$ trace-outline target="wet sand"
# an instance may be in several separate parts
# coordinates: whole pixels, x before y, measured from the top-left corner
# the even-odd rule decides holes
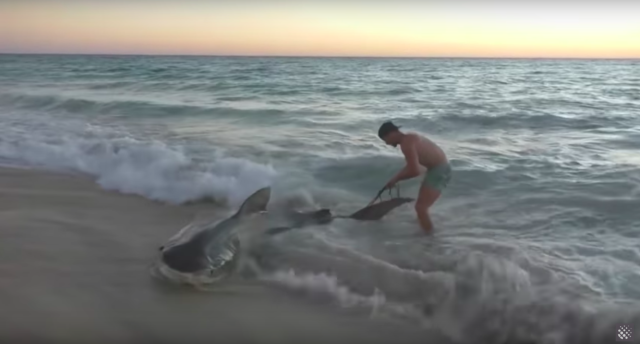
[[[309,343],[425,343],[424,333],[415,328],[397,324],[354,318],[269,289],[256,283],[247,283],[225,286],[219,292],[203,292],[184,287],[171,286],[151,277],[148,269],[157,256],[158,247],[183,226],[195,218],[209,217],[215,214],[215,208],[209,204],[175,206],[158,203],[139,197],[102,190],[90,180],[82,177],[29,170],[2,168],[0,172],[0,314],[0,342],[95,343],[126,343],[151,342],[155,343],[194,342],[290,343],[303,341]]]

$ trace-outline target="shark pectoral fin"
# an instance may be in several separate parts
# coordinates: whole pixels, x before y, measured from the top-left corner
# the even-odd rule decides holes
[[[267,205],[270,199],[270,187],[266,187],[257,191],[246,199],[234,217],[242,217],[253,214],[261,212],[266,210]]]

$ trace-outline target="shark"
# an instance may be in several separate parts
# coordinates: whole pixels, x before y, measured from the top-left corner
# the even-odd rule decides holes
[[[338,218],[366,221],[378,220],[397,207],[414,200],[410,198],[395,198],[370,205],[348,216],[339,216],[333,215],[330,209],[323,209],[303,212],[297,211],[289,211],[272,215],[270,220],[263,223],[264,228],[251,228],[246,231],[254,233],[246,236],[245,229],[253,217],[260,214],[268,214],[267,208],[271,195],[271,187],[266,187],[258,190],[248,197],[234,214],[227,218],[215,222],[202,225],[191,224],[184,227],[164,245],[160,247],[161,254],[160,261],[175,273],[205,276],[208,282],[218,281],[232,275],[237,270],[242,254],[243,245],[249,245],[248,237],[263,235],[267,237],[281,234],[290,230],[309,226],[327,224]]]
[[[194,224],[185,227],[166,244],[160,248],[161,254],[161,262],[174,271],[185,274],[205,274],[220,280],[232,273],[238,261],[239,254],[241,250],[241,227],[248,219],[257,214],[266,212],[267,205],[270,199],[271,189],[267,187],[258,190],[246,199],[234,215],[217,222],[211,223],[199,228],[194,228]],[[189,237],[188,232],[194,233]]]

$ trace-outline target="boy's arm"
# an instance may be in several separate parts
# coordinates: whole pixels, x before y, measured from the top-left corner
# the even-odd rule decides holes
[[[408,142],[401,144],[401,149],[405,157],[406,164],[403,169],[398,172],[387,184],[388,187],[391,187],[399,181],[416,177],[420,175],[419,162],[417,154],[415,147],[415,138],[411,138]]]

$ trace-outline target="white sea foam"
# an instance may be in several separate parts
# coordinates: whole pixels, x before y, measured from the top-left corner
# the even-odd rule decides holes
[[[3,162],[37,167],[59,171],[79,172],[93,176],[98,184],[106,189],[143,196],[150,199],[177,204],[207,198],[226,203],[231,206],[236,206],[257,189],[271,184],[276,172],[272,166],[255,163],[245,159],[223,156],[219,153],[214,153],[203,162],[196,162],[181,147],[151,140],[141,140],[123,132],[69,121],[50,123],[22,117],[19,121],[3,121],[0,131],[0,157]]]
[[[280,270],[262,277],[263,280],[276,283],[287,288],[310,295],[313,298],[318,298],[330,302],[335,303],[344,308],[351,310],[367,312],[370,317],[385,317],[398,319],[399,318],[411,319],[415,321],[421,318],[419,310],[409,305],[387,301],[384,293],[377,289],[370,295],[361,295],[351,290],[346,286],[341,284],[337,277],[333,275],[324,273],[298,273],[293,270]]]

